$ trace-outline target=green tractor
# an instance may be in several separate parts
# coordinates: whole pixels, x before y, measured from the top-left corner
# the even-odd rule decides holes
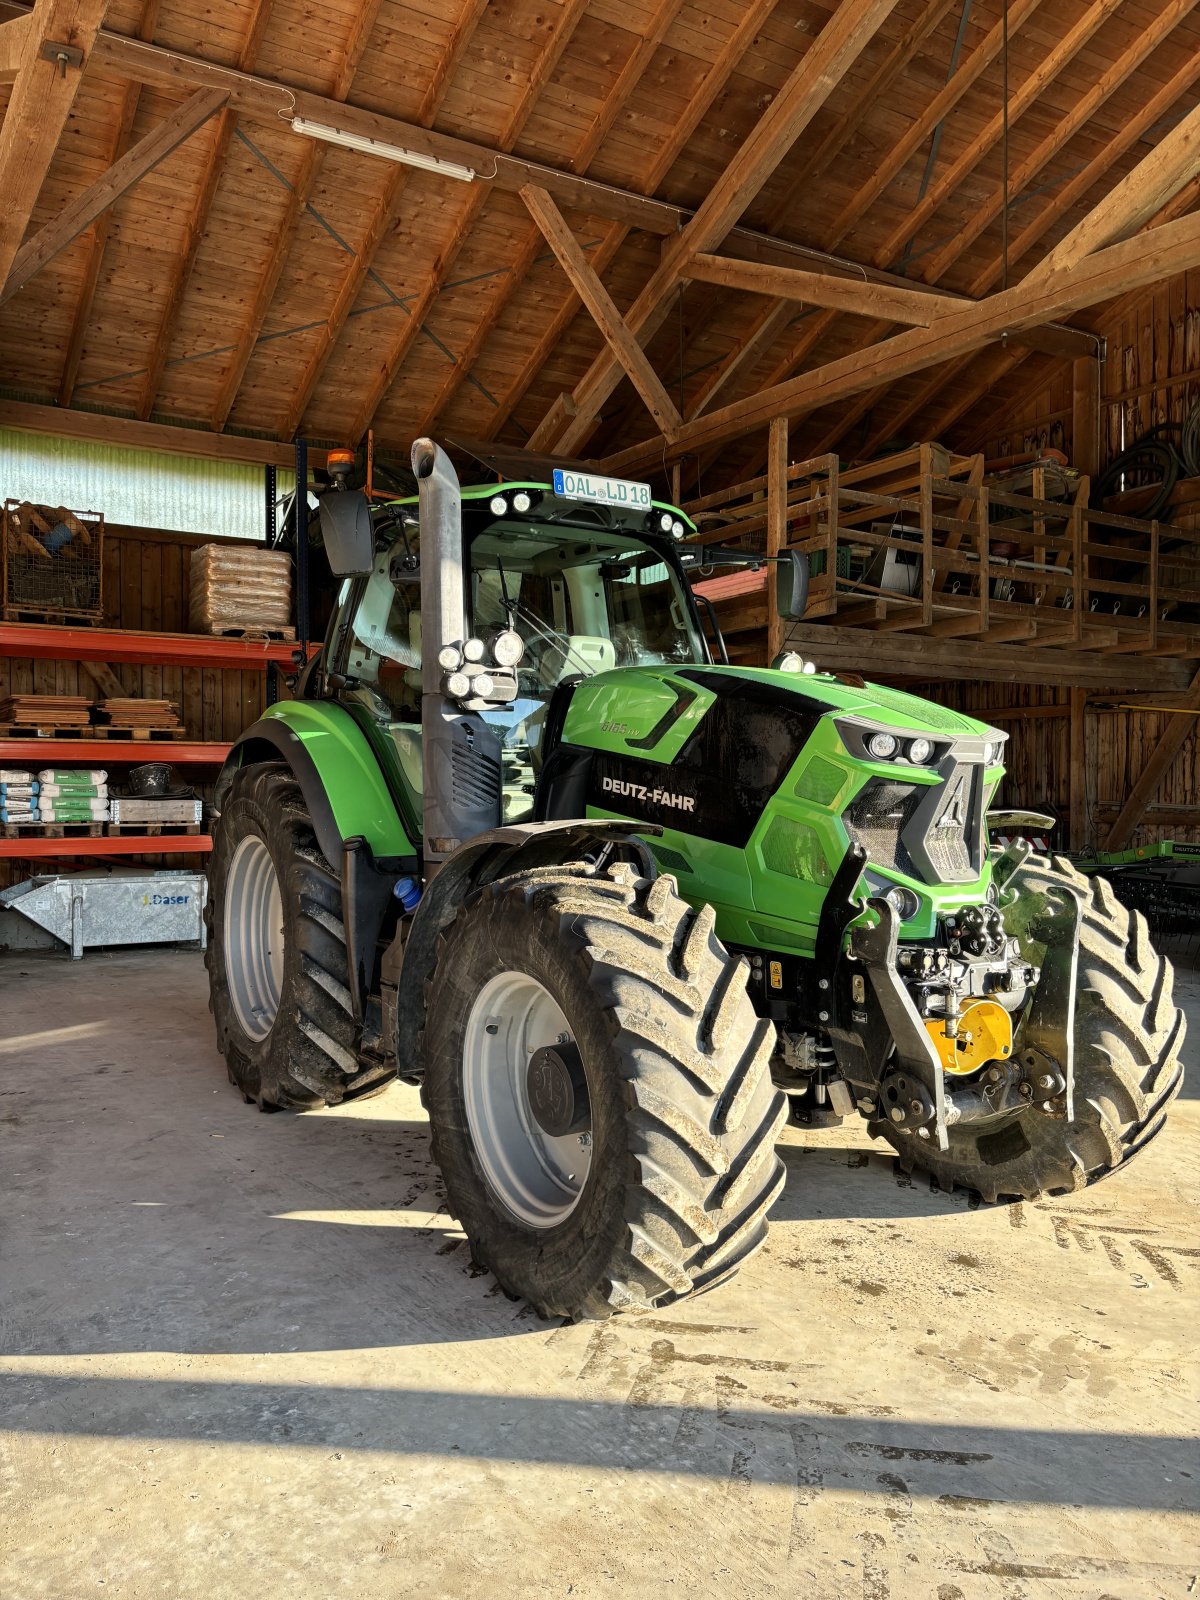
[[[233,748],[217,787],[207,960],[218,1041],[232,1082],[260,1108],[310,1109],[377,1092],[395,1077],[420,1085],[447,1198],[477,1261],[544,1313],[580,1318],[660,1304],[718,1282],[761,1245],[785,1173],[774,1146],[786,1118],[816,1126],[858,1115],[913,1168],[992,1200],[1069,1193],[1108,1174],[1156,1135],[1180,1083],[1184,1020],[1172,1001],[1172,970],[1107,885],[1017,845],[989,851],[986,816],[1002,775],[1003,733],[891,688],[851,685],[787,655],[766,670],[715,664],[687,577],[689,566],[763,559],[689,543],[689,519],[639,485],[560,468],[547,481],[463,488],[442,449],[421,439],[411,453],[420,495],[383,504],[336,486],[320,502],[325,548],[341,587],[322,652],[304,670],[294,699],[272,706]],[[806,569],[789,553],[775,567],[783,614],[803,614]]]

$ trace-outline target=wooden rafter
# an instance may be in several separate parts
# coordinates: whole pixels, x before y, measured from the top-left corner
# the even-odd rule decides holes
[[[1138,31],[1132,44],[1116,58],[1085,94],[1073,98],[1068,112],[1045,136],[1031,153],[1010,172],[1007,183],[999,184],[989,202],[973,206],[969,214],[961,220],[955,237],[946,246],[924,259],[922,275],[926,282],[939,283],[949,265],[1010,205],[1060,152],[1197,4],[1197,0],[1170,0],[1146,28]]]
[[[260,276],[247,320],[239,332],[231,361],[210,417],[211,427],[221,432],[228,419],[255,348],[298,229],[320,175],[327,147],[315,141],[306,145],[297,175],[291,187],[266,270]],[[381,0],[362,0],[335,78],[330,98],[337,104],[346,100],[375,23]]]
[[[709,407],[721,392],[742,375],[751,373],[767,352],[776,346],[797,314],[794,302],[783,300],[761,309],[752,327],[744,334],[730,358],[723,364],[713,369],[688,411],[689,418],[697,416]]]
[[[93,443],[118,445],[132,449],[152,450],[210,460],[273,464],[285,468],[295,463],[291,445],[276,441],[214,434],[204,430],[104,415],[98,413],[0,398],[0,427]]]
[[[649,26],[635,42],[609,94],[571,157],[570,164],[575,171],[586,172],[641,80],[682,7],[683,0],[661,0]],[[422,436],[432,435],[485,346],[544,247],[540,229],[532,226],[526,233],[511,264],[506,284],[494,295],[487,311],[479,318],[468,345],[427,408],[417,432]],[[607,232],[615,242],[593,253],[592,264],[596,271],[603,272],[625,236],[625,230],[613,228]],[[512,409],[489,419],[487,437],[493,437]],[[573,290],[565,303],[575,312]],[[511,404],[524,393],[523,387]]]
[[[489,189],[482,183],[473,185],[455,220],[451,244],[439,260],[401,333],[393,342],[370,385],[364,402],[358,407],[347,437],[356,442],[365,434],[436,301],[473,224],[489,199]],[[510,111],[498,144],[501,152],[512,151],[541,94],[553,74],[587,6],[587,0],[566,0],[555,20],[534,69],[516,106]]]
[[[73,200],[18,251],[0,295],[0,305],[14,296],[40,270],[219,111],[227,96],[222,90],[197,90],[137,143],[84,192]]]
[[[907,241],[916,237],[947,199],[958,192],[966,178],[1003,139],[1006,127],[1010,129],[1122,4],[1124,0],[1093,0],[1092,5],[1041,60],[1010,97],[1006,108],[1002,106],[955,160],[946,165],[918,203],[908,211],[882,244],[872,251],[872,259],[881,264],[889,264]]]
[[[649,440],[611,458],[614,470],[649,461],[675,458],[690,450],[741,435],[779,415],[795,417],[939,363],[967,355],[1016,328],[1030,326],[1112,297],[1117,290],[1159,281],[1189,267],[1200,244],[1200,215],[1191,215],[1095,253],[1035,284],[1026,283],[938,319],[934,328],[911,330],[683,425],[665,441]]]
[[[14,80],[24,55],[28,35],[33,25],[31,16],[14,17],[0,27],[0,83],[6,83]]]
[[[149,418],[157,397],[186,292],[204,236],[237,121],[237,113],[227,107],[221,112],[200,185],[185,228],[183,247],[175,267],[135,407],[136,413],[142,419]],[[253,69],[270,16],[273,0],[255,0],[237,58],[237,69],[248,72]]]
[[[379,249],[396,215],[410,171],[398,166],[389,173],[356,252],[341,281],[333,307],[322,328],[314,350],[290,401],[282,429],[287,437],[297,432],[375,261]],[[465,0],[447,49],[443,52],[416,116],[421,127],[431,126],[486,9],[487,0]]]
[[[1086,166],[1055,191],[1041,211],[1010,241],[1009,260],[1013,267],[1089,193],[1118,162],[1190,92],[1200,77],[1200,52],[1189,57],[1160,90],[1156,91],[1118,131]],[[979,273],[971,286],[971,294],[978,296],[988,294],[1000,281],[1004,264],[998,260]]]
[[[678,425],[681,419],[644,352],[629,329],[615,303],[600,281],[549,194],[532,186],[522,190],[522,199],[537,224],[576,293],[593,318],[610,348],[661,429],[665,432]]]
[[[641,194],[652,195],[664,179],[726,85],[730,77],[775,6],[778,0],[755,0],[724,45],[665,142],[638,184]],[[511,384],[500,397],[496,412],[486,427],[486,437],[491,438],[501,429],[539,372],[545,367],[580,309],[573,291],[564,301]],[[618,222],[608,228],[591,258],[596,272],[602,275],[627,237],[628,230]],[[580,157],[575,164],[585,165]]]
[[[869,317],[887,316],[891,321],[914,326],[929,326],[941,313],[961,303],[950,297],[918,292],[831,273],[818,273],[701,253],[694,256],[680,271],[683,278],[770,296],[802,302]]]
[[[45,176],[83,78],[82,68],[58,63],[40,55],[43,45],[59,43],[81,51],[87,64],[108,0],[38,0],[19,39],[12,46],[11,89],[0,133],[0,283],[5,283],[21,246]]]
[[[680,270],[691,257],[721,243],[852,65],[865,45],[894,8],[896,0],[843,0],[680,234],[664,244],[662,260],[626,317],[633,334],[645,343],[661,325],[680,279]],[[606,349],[575,388],[573,399],[577,412],[557,441],[551,429],[541,425],[530,440],[532,448],[544,448],[553,443],[570,454],[582,446],[594,428],[601,407],[616,386],[622,369]]]

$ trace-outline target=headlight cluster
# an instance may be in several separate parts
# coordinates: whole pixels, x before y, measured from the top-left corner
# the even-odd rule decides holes
[[[914,891],[902,885],[896,884],[870,871],[864,874],[872,896],[884,898],[892,906],[900,922],[907,922],[917,915],[920,910],[920,899]]]
[[[510,511],[523,516],[530,512],[542,498],[541,493],[535,490],[518,489],[512,492],[498,493],[489,500],[489,509],[493,515],[499,517],[507,515]]]
[[[923,735],[903,742],[897,735],[881,730],[869,734],[865,741],[867,753],[879,761],[906,761],[915,765],[927,765],[934,753],[934,743]]]
[[[446,645],[438,652],[438,664],[443,670],[443,690],[450,698],[460,700],[472,698],[510,703],[517,695],[516,668],[523,656],[523,642],[515,630],[505,628],[498,631],[487,640],[473,637],[459,644]],[[486,660],[490,648],[491,664]]]

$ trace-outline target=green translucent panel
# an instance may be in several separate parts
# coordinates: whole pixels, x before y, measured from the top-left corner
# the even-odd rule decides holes
[[[794,791],[798,798],[822,806],[827,806],[833,803],[846,780],[846,775],[839,767],[822,758],[813,756],[808,762],[795,784]]]
[[[776,817],[768,827],[761,846],[764,863],[771,871],[826,886],[832,882],[833,872],[826,858],[817,834],[812,828],[796,823],[785,817]]]
[[[681,854],[656,842],[652,844],[652,852],[660,869],[666,872],[692,874],[694,869],[691,863]]]

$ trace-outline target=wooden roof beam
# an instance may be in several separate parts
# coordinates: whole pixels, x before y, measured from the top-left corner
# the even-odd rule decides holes
[[[12,40],[8,48],[12,86],[0,133],[0,286],[6,282],[25,235],[45,177],[69,115],[107,5],[107,0],[38,0],[19,39]],[[43,45],[61,44],[82,52],[83,61],[78,67],[42,56]]]
[[[144,420],[150,416],[159,391],[187,289],[204,236],[237,121],[237,112],[227,107],[221,112],[200,185],[186,225],[182,249],[175,266],[135,408],[138,416]],[[273,0],[256,0],[237,57],[238,70],[249,71],[254,66],[271,13]]]
[[[1108,247],[1033,284],[1027,281],[989,299],[946,314],[931,329],[913,329],[681,426],[666,440],[648,440],[610,458],[609,467],[618,470],[678,456],[697,448],[740,436],[780,415],[799,416],[931,366],[966,355],[1017,330],[1110,298],[1118,291],[1161,280],[1191,266],[1200,247],[1200,215],[1191,215]]]
[[[294,449],[290,443],[225,434],[219,436],[208,431],[56,406],[0,399],[0,427],[91,443],[113,445],[138,450],[157,450],[177,455],[216,461],[273,464],[284,469],[294,465]]]
[[[974,207],[962,221],[954,238],[923,262],[922,275],[926,282],[937,283],[945,271],[974,241],[1019,196],[1048,163],[1062,151],[1072,138],[1128,79],[1177,25],[1195,8],[1198,0],[1169,0],[1148,27],[1138,32],[1133,44],[1114,61],[1085,94],[1074,99],[1069,112],[1010,174],[1007,183],[998,185],[992,198],[986,204]]]
[[[1037,216],[1010,240],[1009,256],[1010,268],[1023,259],[1042,237],[1068,215],[1071,210],[1149,130],[1158,124],[1184,96],[1189,94],[1200,77],[1200,53],[1192,53],[1168,82],[1158,91],[1123,125],[1118,133],[1100,153],[1056,192]],[[969,290],[975,296],[986,295],[1000,282],[1003,262],[999,259],[981,271]]]
[[[348,437],[356,443],[368,430],[422,326],[434,305],[478,214],[487,202],[490,192],[485,184],[474,185],[458,214],[449,248],[443,253],[407,323],[385,356],[364,400],[356,412]],[[499,141],[500,151],[512,151],[587,8],[588,0],[565,0],[520,98],[508,116]]]
[[[1122,4],[1124,0],[1093,0],[1093,4],[1042,59],[1015,92],[1010,95],[1007,108],[1002,107],[954,161],[944,168],[925,194],[873,254],[873,259],[881,265],[890,263],[908,241],[915,238],[946,201],[960,188],[964,180],[980,163],[991,149],[1002,142],[1006,126],[1010,129]]]
[[[397,211],[410,171],[398,166],[389,175],[370,218],[355,255],[347,267],[332,308],[320,332],[317,343],[289,404],[282,431],[289,436],[298,432],[317,387],[334,352]],[[487,0],[465,0],[446,49],[423,96],[416,121],[424,128],[433,122],[486,9]]]
[[[220,90],[198,90],[154,128],[86,190],[70,202],[17,253],[0,296],[0,305],[8,301],[41,269],[220,110],[227,96]]]
[[[924,293],[841,276],[767,265],[703,253],[694,256],[681,270],[682,277],[757,294],[768,295],[874,318],[886,316],[890,321],[913,326],[928,326],[943,312],[962,303],[951,297]]]
[[[521,196],[576,293],[590,314],[616,358],[662,431],[666,432],[679,425],[681,418],[644,352],[630,331],[614,301],[603,286],[549,194],[531,186],[521,191]]]
[[[1024,280],[1027,285],[1039,282],[1083,260],[1086,256],[1136,232],[1200,170],[1200,107],[1196,107],[1159,141],[1152,151],[1074,228],[1052,249]]]
[[[233,356],[210,417],[211,426],[219,433],[224,427],[235,402],[285,266],[300,223],[320,175],[327,147],[312,141],[306,147],[281,220],[268,264],[258,281],[249,316],[237,336]],[[374,26],[382,0],[362,0],[343,53],[330,98],[338,105],[346,100]],[[301,114],[296,96],[296,113]]]
[[[843,0],[805,54],[682,232],[665,243],[661,262],[626,317],[632,332],[645,343],[661,324],[680,279],[680,269],[692,257],[721,243],[858,57],[863,47],[895,7],[896,0]],[[592,432],[600,410],[620,379],[621,367],[606,349],[575,388],[573,399],[578,413],[557,442],[542,426],[531,437],[530,448],[539,449],[555,443],[567,453],[576,453]]]
[[[27,39],[33,25],[31,14],[13,18],[0,26],[0,84],[11,82],[15,79],[26,49]]]
[[[640,181],[638,190],[645,195],[652,194],[670,171],[775,6],[777,0],[755,0],[725,43],[661,149]],[[503,427],[514,409],[553,354],[579,310],[577,296],[571,291],[514,379],[502,395],[496,411],[483,433],[490,439]],[[602,274],[625,240],[628,229],[619,223],[608,228],[592,256],[593,269]],[[585,166],[591,160],[578,156],[575,165]],[[678,227],[682,227],[690,213],[681,213]]]

